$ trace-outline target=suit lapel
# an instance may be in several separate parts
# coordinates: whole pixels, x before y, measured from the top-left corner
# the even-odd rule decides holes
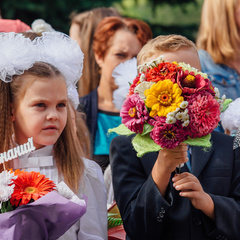
[[[213,145],[211,148],[204,151],[202,147],[192,147],[192,163],[191,161],[192,167],[192,173],[197,177],[198,177],[203,169],[206,165],[212,154],[214,150],[214,149]]]

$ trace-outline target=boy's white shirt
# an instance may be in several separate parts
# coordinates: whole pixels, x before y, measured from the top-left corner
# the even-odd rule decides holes
[[[76,239],[87,240],[107,240],[107,207],[106,190],[103,178],[102,170],[98,164],[91,160],[84,158],[85,170],[83,176],[83,181],[80,185],[78,196],[81,199],[83,194],[87,196],[88,199],[87,204],[87,210],[80,220],[71,227],[64,235],[59,238],[61,240],[72,240]],[[52,155],[53,146],[47,146],[42,148],[26,154],[14,160],[14,169],[24,169],[27,171],[35,171],[39,172],[52,180],[57,184],[63,180],[59,177],[55,162]]]

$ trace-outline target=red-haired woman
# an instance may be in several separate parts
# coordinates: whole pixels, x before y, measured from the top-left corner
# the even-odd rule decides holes
[[[115,106],[113,102],[113,93],[118,87],[115,83],[112,74],[114,68],[121,63],[134,57],[136,57],[143,45],[152,38],[152,33],[150,27],[145,22],[135,19],[116,17],[105,17],[98,25],[94,34],[93,47],[96,60],[101,70],[101,73],[99,85],[96,89],[89,94],[81,98],[80,99],[80,108],[85,112],[87,117],[86,121],[91,135],[91,144],[92,158],[101,165],[103,172],[109,163],[109,147],[114,134],[108,136],[107,132],[109,128],[117,127],[121,123],[121,119],[119,115],[119,111]]]

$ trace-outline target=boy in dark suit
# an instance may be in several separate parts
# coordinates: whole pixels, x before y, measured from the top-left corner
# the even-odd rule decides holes
[[[110,149],[110,160],[112,171],[115,198],[121,214],[128,239],[135,240],[152,240],[156,239],[171,240],[191,240],[224,239],[240,240],[240,149],[233,150],[233,138],[218,132],[213,132],[211,140],[212,146],[209,151],[205,151],[200,147],[191,147],[191,154],[188,156],[188,146],[183,143],[173,149],[164,149],[158,152],[148,153],[141,158],[137,157],[131,143],[132,136],[128,137],[120,136],[113,139]],[[160,36],[148,42],[142,49],[138,55],[138,64],[151,61],[162,55],[163,59],[169,62],[184,62],[197,69],[201,69],[196,47],[192,42],[184,37],[175,35]],[[191,162],[191,169],[184,165],[181,170],[182,174],[175,174],[174,171],[179,164]]]

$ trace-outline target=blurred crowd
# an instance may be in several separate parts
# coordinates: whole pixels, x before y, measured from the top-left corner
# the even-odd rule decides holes
[[[199,28],[195,43],[187,43],[176,50],[171,49],[167,44],[173,44],[170,40],[162,50],[159,42],[154,43],[151,27],[142,20],[124,17],[114,8],[100,7],[76,14],[72,16],[68,34],[72,40],[76,41],[84,55],[82,74],[76,85],[77,95],[71,102],[71,114],[82,157],[90,163],[85,164],[86,168],[92,168],[91,160],[98,164],[99,169],[86,172],[92,180],[86,184],[94,185],[87,198],[96,197],[96,201],[104,202],[109,210],[117,204],[121,214],[126,233],[123,231],[121,238],[116,239],[136,239],[166,239],[192,239],[196,240],[211,239],[230,239],[237,240],[235,233],[239,233],[240,199],[240,162],[238,153],[232,153],[233,149],[227,148],[225,158],[229,157],[229,162],[234,161],[227,172],[223,170],[228,164],[216,167],[216,177],[211,181],[219,181],[219,186],[225,189],[214,196],[215,190],[210,187],[206,187],[207,194],[201,186],[211,186],[205,182],[211,172],[207,167],[212,164],[216,164],[223,158],[219,149],[230,141],[225,135],[235,136],[240,126],[240,102],[238,106],[240,95],[240,0],[204,0]],[[123,143],[124,139],[118,138],[116,133],[109,134],[109,130],[117,127],[123,122],[120,113],[123,100],[117,107],[114,101],[114,95],[119,87],[112,73],[120,64],[125,63],[129,60],[136,59],[139,53],[143,54],[148,61],[159,56],[150,54],[152,45],[156,47],[154,51],[168,58],[168,54],[173,54],[172,61],[187,59],[182,51],[188,51],[188,48],[194,49],[191,53],[192,59],[188,63],[196,66],[198,70],[207,74],[213,86],[218,88],[221,95],[225,95],[229,102],[229,107],[221,116],[221,120],[215,130],[219,135],[212,140],[216,142],[216,151],[211,157],[214,162],[209,162],[203,174],[190,179],[200,188],[194,190],[203,197],[190,196],[191,203],[185,211],[181,210],[181,215],[176,209],[184,206],[170,194],[174,185],[169,185],[170,177],[163,178],[164,173],[157,166],[160,175],[156,174],[157,164],[161,164],[164,159],[175,159],[174,153],[167,152],[151,156],[152,160],[142,158],[131,160],[140,163],[128,164],[129,171],[121,165],[121,159],[133,159],[132,149],[127,149]],[[54,23],[48,23],[41,19],[37,19],[29,26],[20,20],[6,19],[0,18],[0,32],[6,33],[15,32],[33,40],[49,32],[55,32]],[[191,215],[195,216],[193,223],[188,225],[189,231],[184,238],[177,236],[181,228],[186,229],[182,224],[191,219]],[[88,234],[93,234],[92,238],[82,239],[106,239],[106,234],[99,230],[94,232],[89,226]],[[228,220],[233,213],[238,219],[231,229],[232,233],[226,230],[229,226]],[[188,147],[183,146],[175,152],[183,158],[187,158]],[[147,212],[160,210],[154,220]],[[213,210],[206,209],[203,201],[213,204]],[[155,161],[147,167],[140,161]],[[95,219],[85,219],[86,225],[92,221],[96,225]],[[142,64],[146,61],[140,63],[136,61],[136,66],[132,71],[137,71],[137,65]],[[204,158],[207,153],[203,151],[198,153]],[[141,50],[145,45],[150,46],[149,50]],[[104,185],[97,185],[99,180],[104,181]],[[155,208],[158,199],[160,208]],[[239,168],[237,174],[232,168]],[[180,44],[180,40],[176,40],[176,45]],[[127,85],[132,79],[126,79]],[[176,229],[176,234],[170,232]],[[199,235],[196,239],[191,236]],[[220,171],[225,172],[221,176]],[[100,227],[106,227],[103,223]]]

